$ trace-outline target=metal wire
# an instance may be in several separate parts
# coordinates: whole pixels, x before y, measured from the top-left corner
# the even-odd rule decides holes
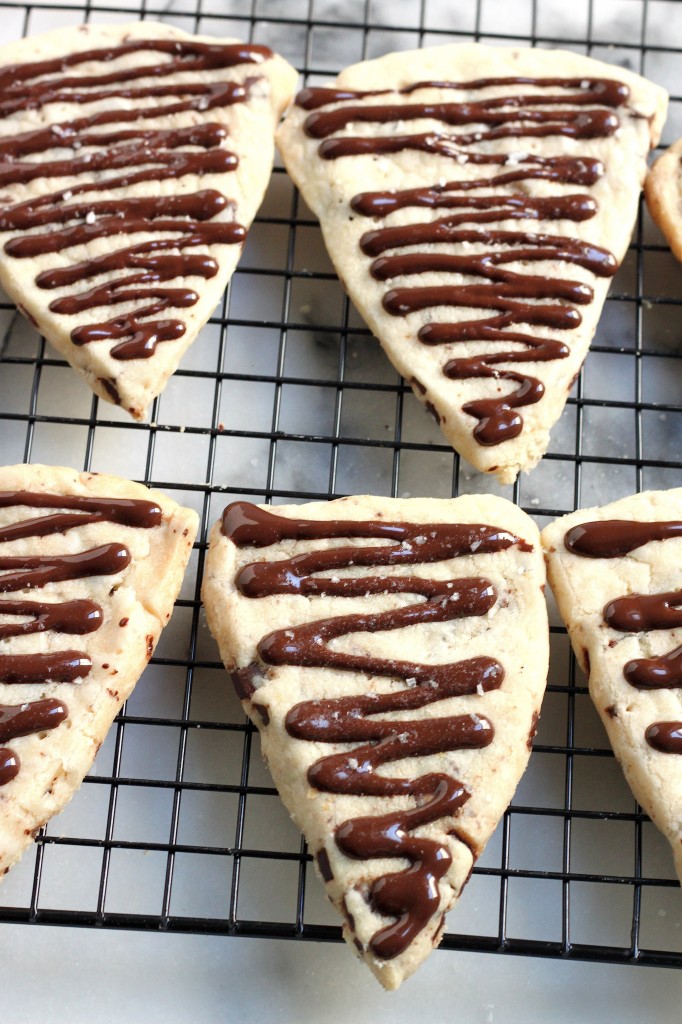
[[[323,252],[318,227],[279,166],[239,268],[219,309],[154,408],[149,424],[134,423],[90,394],[7,302],[0,302],[0,441],[4,461],[49,461],[121,473],[167,491],[201,513],[202,532],[181,598],[147,673],[118,719],[80,793],[2,884],[0,920],[337,941],[341,930],[324,902],[304,843],[285,815],[259,758],[257,734],[241,713],[205,627],[199,596],[207,530],[231,494],[277,503],[330,498],[353,492],[447,496],[484,489],[510,496],[541,524],[567,511],[643,489],[682,483],[679,329],[682,318],[678,268],[645,215],[641,215],[627,259],[612,288],[594,344],[543,463],[511,488],[502,488],[461,464],[402,380],[397,378],[345,296]],[[611,754],[557,616],[553,616],[550,684],[529,770],[479,864],[443,941],[444,947],[602,961],[682,966],[682,904],[667,846],[632,799]],[[462,0],[403,0],[399,5],[373,0],[180,0],[176,3],[5,3],[0,12],[12,38],[77,21],[159,17],[189,30],[250,38],[276,46],[310,82],[325,80],[347,63],[396,49],[464,39],[564,46],[630,66],[670,86],[682,65],[682,51],[668,42],[682,24],[680,0],[592,0],[567,6],[554,0]],[[682,127],[682,96],[672,94],[670,124]]]

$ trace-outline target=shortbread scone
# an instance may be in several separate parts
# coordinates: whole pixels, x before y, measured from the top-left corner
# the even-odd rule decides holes
[[[395,989],[439,942],[446,912],[461,893],[474,863],[507,807],[527,763],[546,680],[548,645],[543,563],[536,526],[521,510],[497,496],[463,497],[453,500],[362,498],[271,508],[238,501],[228,506],[211,535],[203,587],[208,622],[247,713],[260,730],[262,750],[284,802],[305,835],[330,898],[344,918],[344,935],[386,988]]]
[[[641,493],[599,508],[581,510],[555,521],[542,532],[550,582],[580,665],[589,677],[589,689],[612,746],[635,797],[672,844],[677,874],[682,878],[682,489]]]
[[[36,465],[0,468],[0,795],[0,877],[9,869],[32,840],[35,832],[67,803],[87,772],[117,712],[134,688],[173,609],[197,529],[197,515],[156,491],[112,476]]]
[[[291,175],[320,222],[329,253],[348,293],[395,366],[437,418],[448,442],[479,470],[497,474],[502,483],[511,483],[520,470],[531,470],[547,449],[550,429],[560,415],[593,336],[610,281],[626,251],[634,223],[649,150],[659,137],[668,99],[663,89],[628,71],[569,52],[463,44],[393,54],[347,68],[329,88],[304,88],[279,130],[277,141]]]
[[[247,232],[261,202],[272,170],[275,126],[293,94],[297,75],[292,66],[264,46],[188,34],[171,26],[147,21],[110,26],[87,24],[0,46],[0,283],[25,314],[101,396],[141,420],[215,308],[238,261]]]
[[[682,262],[682,139],[679,139],[664,152],[653,165],[646,178],[644,188],[647,205],[652,217],[665,236],[674,255]]]

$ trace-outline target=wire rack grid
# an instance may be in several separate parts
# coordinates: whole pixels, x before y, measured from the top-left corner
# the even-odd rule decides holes
[[[338,941],[341,929],[316,880],[305,845],[285,813],[259,756],[258,738],[231,691],[203,617],[199,596],[207,529],[233,495],[278,504],[359,493],[445,497],[488,490],[511,498],[543,524],[559,514],[644,489],[682,485],[679,335],[682,319],[679,269],[643,209],[630,250],[609,294],[594,344],[541,466],[511,487],[501,487],[461,462],[402,380],[398,379],[345,296],[323,249],[318,225],[278,166],[228,293],[143,425],[92,396],[6,299],[0,303],[0,445],[4,462],[42,461],[122,474],[162,489],[201,514],[202,529],[175,613],[140,684],[114,726],[79,794],[2,883],[0,920]],[[633,801],[612,755],[558,618],[553,611],[550,681],[530,766],[508,811],[482,857],[443,939],[444,947],[592,960],[682,966],[682,903],[667,845]],[[0,3],[4,41],[75,22],[159,18],[188,30],[269,43],[296,65],[309,83],[324,81],[350,62],[397,49],[462,40],[566,47],[639,70],[670,89],[671,106],[664,144],[682,135],[682,46],[682,2],[675,0],[464,0],[350,0],[167,0],[5,3]]]

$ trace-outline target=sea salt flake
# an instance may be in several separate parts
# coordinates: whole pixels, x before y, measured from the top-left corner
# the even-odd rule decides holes
[[[471,545],[470,549],[472,553],[475,553],[481,545],[481,540],[475,540]]]
[[[413,688],[417,685],[417,681],[415,677],[410,677],[405,680],[406,684],[408,688]]]
[[[506,164],[511,165],[515,165],[519,164],[523,162],[527,159],[527,154],[520,152],[512,152],[507,154],[506,159]]]
[[[62,199],[66,201],[70,200],[72,198],[73,194],[74,193],[70,190],[66,190],[62,195]]]
[[[94,224],[96,221],[96,216],[93,211],[89,211],[85,218],[86,223],[90,225]]]
[[[347,763],[349,768],[356,771],[359,767],[359,761],[355,758],[349,758]]]
[[[340,582],[340,577],[336,575],[330,577],[332,583],[336,584]]]
[[[485,691],[484,690],[482,683],[479,682],[476,687],[476,691],[479,696],[483,696]]]

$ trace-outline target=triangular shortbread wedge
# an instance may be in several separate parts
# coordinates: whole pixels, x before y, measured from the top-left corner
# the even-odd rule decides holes
[[[211,535],[202,594],[210,627],[246,711],[259,728],[263,753],[285,804],[304,833],[331,900],[344,917],[344,935],[386,988],[395,989],[440,941],[445,915],[461,892],[475,862],[510,801],[529,756],[546,679],[548,646],[543,564],[536,527],[522,511],[500,497],[466,497],[450,500],[376,498],[364,496],[298,506],[266,507],[238,501],[228,506]]]
[[[542,533],[550,582],[579,663],[589,677],[589,690],[619,763],[637,800],[671,843],[678,875],[682,878],[682,489],[641,493],[598,508],[581,510],[553,522]]]
[[[682,262],[682,137],[667,149],[654,163],[645,180],[644,189],[647,204],[650,214],[665,236],[672,251],[678,260]]]
[[[0,877],[14,864],[40,827],[68,802],[89,768],[117,712],[133,690],[173,609],[198,526],[197,515],[156,491],[112,476],[37,465],[0,468],[0,831]]]
[[[296,86],[296,70],[265,46],[187,34],[169,25],[144,22],[111,26],[85,24],[0,46],[0,283],[25,314],[103,399],[122,405],[136,420],[142,418],[215,308],[238,261],[247,232],[269,182],[274,154],[274,129]]]
[[[462,44],[393,54],[346,68],[331,86],[304,88],[276,136],[288,170],[320,222],[329,253],[351,298],[395,366],[437,418],[448,442],[479,470],[497,474],[503,484],[512,482],[520,470],[531,470],[547,449],[550,429],[560,415],[593,336],[610,281],[629,243],[650,147],[658,140],[668,100],[663,89],[628,71],[569,52]]]

